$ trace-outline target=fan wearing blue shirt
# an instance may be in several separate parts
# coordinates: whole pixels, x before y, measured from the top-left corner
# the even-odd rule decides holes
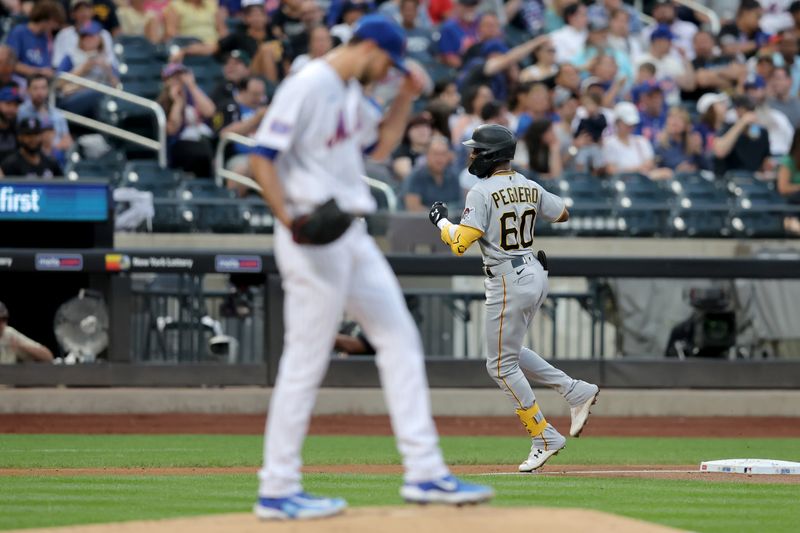
[[[479,0],[459,0],[453,8],[453,16],[443,23],[440,28],[440,39],[438,43],[438,47],[441,62],[453,68],[460,68],[462,64],[462,54],[473,44],[477,41],[478,11]]]
[[[51,0],[41,0],[34,4],[27,23],[19,24],[12,29],[8,36],[6,44],[13,49],[19,59],[15,69],[18,74],[27,77],[37,74],[41,74],[51,78],[54,73],[51,67],[51,53],[49,41],[50,35],[63,24],[66,18],[63,7],[58,3]]]

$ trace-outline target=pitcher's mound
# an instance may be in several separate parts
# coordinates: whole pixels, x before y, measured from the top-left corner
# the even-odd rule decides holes
[[[579,509],[467,507],[462,508],[401,506],[348,509],[344,515],[319,520],[284,522],[260,522],[251,514],[233,514],[151,521],[144,521],[44,529],[26,529],[24,533],[169,533],[187,531],[194,533],[273,533],[375,533],[420,533],[448,531],[463,533],[484,533],[488,531],[514,531],[539,530],[582,533],[589,531],[606,531],[618,533],[658,533],[679,531],[668,527],[596,511]]]

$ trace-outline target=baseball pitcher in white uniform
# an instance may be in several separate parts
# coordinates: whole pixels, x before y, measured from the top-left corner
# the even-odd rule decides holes
[[[359,322],[377,351],[376,361],[405,473],[400,495],[409,502],[459,504],[485,502],[493,496],[492,488],[463,482],[451,475],[443,459],[431,413],[421,341],[397,280],[359,216],[374,212],[376,205],[364,180],[363,152],[371,149],[378,160],[390,154],[401,138],[413,99],[419,94],[420,81],[409,74],[383,120],[363,92],[363,86],[384,78],[392,65],[408,74],[403,64],[405,35],[397,24],[380,15],[363,16],[349,41],[282,82],[256,135],[258,147],[250,157],[255,176],[276,219],[275,252],[284,292],[284,346],[267,418],[264,457],[255,512],[262,519],[300,519],[335,515],[347,507],[344,499],[316,497],[303,492],[301,482],[301,451],[318,388],[326,372],[339,323],[345,312]]]
[[[542,252],[533,254],[534,227],[537,216],[552,222],[565,222],[569,216],[563,199],[547,191],[537,183],[512,170],[510,162],[515,156],[516,140],[512,132],[501,125],[483,125],[475,129],[471,139],[462,143],[471,149],[469,171],[481,179],[467,194],[464,211],[459,224],[450,224],[446,206],[438,201],[430,210],[430,220],[440,228],[442,239],[456,255],[462,255],[475,241],[479,243],[484,263],[486,302],[486,339],[487,371],[511,401],[520,420],[533,440],[528,458],[519,467],[520,472],[531,472],[543,466],[546,461],[565,446],[566,440],[544,417],[528,379],[555,388],[571,406],[571,436],[578,437],[587,421],[591,407],[596,401],[600,389],[596,385],[572,378],[546,361],[534,351],[522,345],[533,317],[543,303],[548,291],[546,258]]]

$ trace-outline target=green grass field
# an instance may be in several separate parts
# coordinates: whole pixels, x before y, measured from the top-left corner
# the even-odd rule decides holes
[[[492,505],[505,506],[536,505],[595,509],[696,531],[725,531],[792,532],[800,530],[800,485],[665,480],[528,476],[466,476],[471,480],[491,484],[499,494]],[[250,511],[257,485],[254,475],[222,474],[218,475],[173,476],[106,475],[86,476],[0,476],[0,529],[50,526]],[[262,438],[250,436],[27,435],[0,435],[0,468],[54,468],[251,466],[255,469],[260,462]],[[698,464],[703,460],[736,457],[764,457],[797,461],[800,450],[799,439],[591,438],[570,441],[567,448],[551,464]],[[396,464],[400,461],[390,437],[316,436],[308,439],[304,456],[306,464]],[[306,489],[315,493],[346,496],[351,506],[402,504],[397,492],[401,479],[392,475],[315,474],[306,476]],[[442,445],[450,464],[517,464],[528,452],[525,438],[495,437],[442,437]]]

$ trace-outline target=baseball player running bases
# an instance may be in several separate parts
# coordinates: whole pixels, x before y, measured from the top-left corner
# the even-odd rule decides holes
[[[312,496],[301,490],[301,451],[318,388],[326,372],[340,319],[345,311],[360,323],[377,351],[376,361],[405,473],[400,495],[410,502],[459,504],[484,502],[493,496],[492,488],[465,483],[451,475],[444,462],[431,412],[420,337],[403,298],[398,281],[358,215],[374,212],[375,202],[360,176],[364,174],[363,152],[372,148],[377,159],[388,156],[401,138],[413,99],[418,95],[421,83],[412,74],[406,77],[395,100],[383,119],[375,104],[365,97],[362,86],[384,78],[392,65],[406,72],[402,58],[406,40],[399,26],[380,15],[368,15],[360,19],[352,40],[309,64],[281,84],[256,136],[258,146],[250,158],[256,178],[277,222],[275,232],[275,252],[284,292],[284,346],[267,419],[264,456],[255,514],[262,519],[300,519],[335,515],[347,507],[343,499]]]
[[[586,423],[592,406],[596,401],[600,389],[596,385],[572,378],[546,361],[539,354],[521,345],[532,319],[544,301],[548,288],[545,256],[541,251],[538,258],[532,253],[534,225],[537,215],[555,223],[566,221],[569,216],[563,199],[550,193],[539,185],[511,169],[517,142],[510,130],[498,125],[484,125],[475,129],[471,139],[462,143],[471,149],[469,171],[481,179],[467,194],[464,211],[459,224],[451,224],[447,219],[447,207],[440,202],[433,204],[429,215],[432,223],[440,228],[442,239],[459,257],[477,240],[483,257],[486,298],[486,339],[487,371],[511,401],[520,420],[532,439],[530,455],[518,468],[523,472],[530,472],[543,466],[546,461],[565,446],[566,439],[545,419],[528,379],[555,388],[571,406],[571,436],[578,437]]]

